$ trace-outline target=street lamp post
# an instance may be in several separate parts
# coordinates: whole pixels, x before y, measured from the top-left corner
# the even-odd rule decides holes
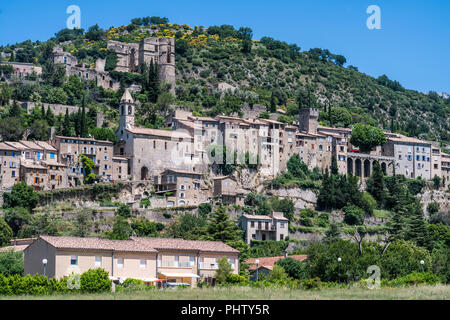
[[[44,259],[42,260],[43,268],[43,273],[45,277],[46,275],[46,266],[48,261],[46,260],[48,259]]]
[[[257,283],[259,280],[259,273],[258,275],[259,269],[259,260],[257,260],[255,261],[256,265],[256,273]]]
[[[424,260],[420,260],[421,268],[422,268],[422,272],[424,272]]]
[[[339,272],[338,279],[338,283],[340,283],[340,279],[341,267],[340,267],[342,259],[339,257],[337,258],[338,264],[338,274]]]

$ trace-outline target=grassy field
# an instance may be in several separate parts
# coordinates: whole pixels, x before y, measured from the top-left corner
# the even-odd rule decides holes
[[[450,285],[437,285],[435,286],[425,286],[402,288],[384,288],[371,290],[360,288],[336,289],[306,290],[293,290],[282,288],[270,288],[264,289],[244,287],[222,288],[208,288],[155,290],[84,295],[79,294],[71,295],[59,295],[38,297],[34,296],[6,297],[0,297],[0,299],[17,300],[131,300],[351,300],[355,299],[370,300],[450,300]]]

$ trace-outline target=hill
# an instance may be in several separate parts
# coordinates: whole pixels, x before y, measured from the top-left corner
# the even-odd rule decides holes
[[[26,42],[0,48],[5,53],[12,53],[11,61],[30,62],[44,65],[44,75],[50,47],[59,45],[85,63],[91,66],[98,57],[106,58],[107,71],[115,68],[115,54],[107,50],[107,41],[137,42],[149,36],[163,37],[168,36],[176,38],[176,73],[177,81],[175,102],[163,89],[158,103],[143,109],[138,124],[149,127],[160,127],[163,123],[162,118],[170,103],[189,108],[199,115],[235,114],[242,115],[242,105],[265,105],[270,112],[280,108],[286,111],[279,115],[279,121],[290,122],[296,119],[299,106],[317,106],[321,111],[319,121],[326,125],[349,126],[357,122],[372,123],[389,130],[403,133],[411,136],[448,143],[450,139],[450,101],[433,92],[426,94],[403,88],[400,83],[382,75],[377,79],[359,72],[356,66],[344,67],[347,58],[324,49],[312,49],[304,52],[296,45],[265,37],[258,41],[252,40],[252,31],[249,27],[237,29],[229,25],[204,27],[170,24],[166,18],[149,17],[141,19],[133,19],[130,25],[103,30],[96,25],[87,30],[62,30],[47,42]],[[96,105],[103,104],[115,107],[125,86],[135,83],[144,84],[144,75],[114,72],[110,73],[122,82],[122,88],[117,93],[86,85],[88,103]],[[13,84],[13,99],[28,100],[33,91],[39,91],[43,101],[48,100],[48,87],[45,91],[39,87],[52,84],[44,78],[44,82],[30,89],[32,85]],[[111,126],[116,126],[116,113],[110,110],[107,115]],[[136,94],[137,99],[145,105],[148,99],[144,94]],[[224,83],[236,89],[224,93],[221,89]],[[71,103],[80,104],[80,100],[74,99]]]

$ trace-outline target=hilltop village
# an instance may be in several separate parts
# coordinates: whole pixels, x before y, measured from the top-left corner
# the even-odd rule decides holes
[[[204,59],[227,60],[227,54],[214,47],[209,53],[203,48],[224,38],[231,48],[246,56],[245,60],[267,60],[267,49],[287,65],[300,59],[300,48],[268,38],[259,42],[253,41],[245,28],[230,31],[228,27],[212,27],[208,30],[175,25],[179,32],[169,35],[168,23],[144,33],[135,25],[102,31],[95,25],[81,41],[75,31],[62,30],[56,45],[41,44],[41,53],[33,57],[35,63],[13,61],[21,51],[16,48],[0,55],[1,138],[0,147],[0,197],[7,236],[0,238],[0,246],[10,244],[6,249],[24,251],[25,263],[24,274],[47,274],[58,279],[100,267],[109,272],[109,279],[121,284],[125,278],[135,278],[154,285],[162,281],[196,286],[202,283],[215,283],[221,257],[229,263],[231,276],[245,275],[257,279],[259,271],[269,275],[288,254],[299,263],[306,259],[310,243],[324,239],[327,250],[338,241],[354,240],[358,252],[362,255],[363,240],[374,240],[383,252],[395,241],[409,241],[432,252],[433,242],[442,243],[448,228],[450,161],[444,125],[429,130],[428,140],[404,130],[416,125],[393,123],[398,110],[370,100],[368,110],[377,110],[379,116],[391,115],[391,131],[383,119],[378,122],[339,106],[332,107],[315,96],[307,82],[300,88],[298,97],[287,99],[279,90],[240,89],[232,76],[219,75],[220,81],[213,86],[207,82],[211,70],[192,70],[190,66],[200,65],[200,59],[183,55],[189,50],[198,49]],[[313,63],[344,69],[340,58],[324,50]],[[179,85],[199,76],[203,78],[190,87]],[[383,85],[394,91],[401,89],[387,80]],[[24,94],[32,85],[43,86],[28,95]],[[247,55],[253,50],[265,56],[260,59]],[[435,102],[435,110],[448,102]],[[432,133],[445,138],[432,140]],[[258,94],[267,105],[258,104]],[[103,138],[96,138],[93,132],[101,132]],[[77,39],[85,48],[75,47]],[[334,110],[339,121],[332,122]],[[437,254],[446,254],[444,245]]]

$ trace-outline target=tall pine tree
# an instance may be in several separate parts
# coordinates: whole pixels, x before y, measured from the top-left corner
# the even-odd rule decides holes
[[[384,201],[386,196],[386,193],[384,179],[384,175],[381,167],[378,161],[375,161],[373,167],[373,171],[372,175],[369,180],[368,178],[367,185],[367,192],[369,192],[375,199],[380,207],[382,207]]]

